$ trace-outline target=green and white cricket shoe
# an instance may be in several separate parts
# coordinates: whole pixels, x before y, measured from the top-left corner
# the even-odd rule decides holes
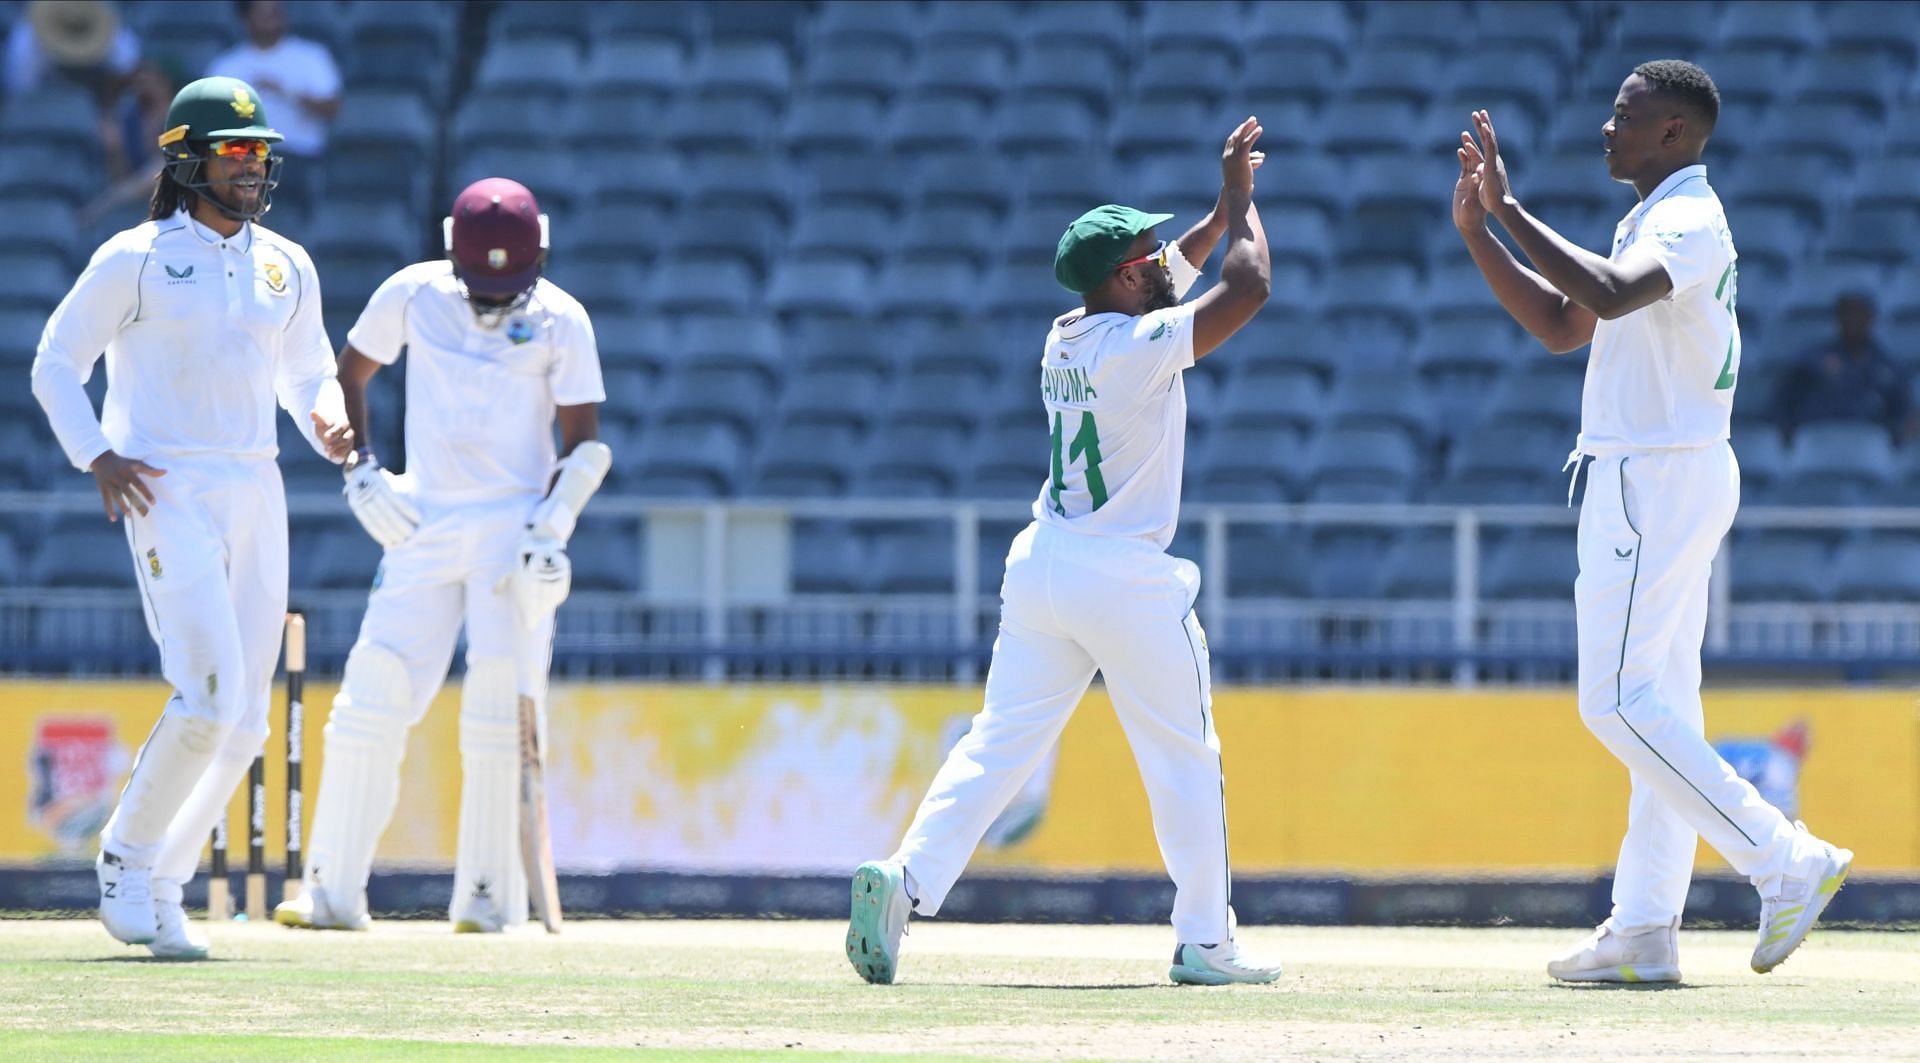
[[[1568,982],[1635,983],[1672,983],[1682,980],[1677,958],[1677,918],[1665,925],[1620,932],[1609,918],[1571,951],[1549,962],[1547,969],[1553,979]]]
[[[200,960],[209,957],[209,948],[206,938],[193,926],[180,902],[156,899],[157,936],[146,945],[156,958],[171,960]]]
[[[1280,963],[1263,963],[1241,954],[1234,939],[1230,938],[1224,943],[1211,945],[1183,944],[1177,945],[1168,974],[1172,982],[1181,985],[1198,985],[1265,984],[1275,982],[1283,974]]]
[[[303,929],[327,930],[366,931],[370,928],[371,920],[365,909],[364,896],[352,911],[342,911],[343,907],[331,898],[324,887],[314,886],[305,889],[297,896],[283,901],[274,908],[273,921],[285,926]]]
[[[860,865],[852,879],[850,923],[846,941],[848,960],[865,981],[875,984],[892,984],[896,978],[900,945],[912,910],[912,903],[905,886],[903,865],[893,862],[871,862]]]
[[[1770,896],[1763,895],[1759,927],[1759,941],[1751,959],[1751,968],[1757,973],[1767,973],[1784,961],[1801,944],[1845,881],[1854,858],[1852,851],[1823,844],[1822,859],[1805,878],[1784,878],[1778,892]]]

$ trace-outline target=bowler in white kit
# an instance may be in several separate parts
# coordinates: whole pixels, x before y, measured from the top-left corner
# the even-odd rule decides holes
[[[463,776],[455,882],[449,915],[457,932],[496,932],[526,923],[530,901],[519,841],[520,696],[530,697],[543,715],[555,610],[571,588],[566,545],[579,514],[610,468],[611,452],[598,436],[597,406],[605,397],[592,326],[582,305],[541,274],[548,254],[547,219],[526,187],[493,177],[464,189],[445,224],[447,258],[410,265],[383,282],[349,334],[338,365],[349,418],[363,440],[368,422],[367,381],[407,350],[406,474],[396,477],[365,447],[351,458],[345,494],[360,523],[386,550],[325,731],[325,756],[302,893],[275,909],[277,922],[317,929],[366,929],[366,889],[375,846],[393,816],[408,731],[422,718],[445,678],[463,621],[467,637],[459,738]]]
[[[1171,919],[1178,939],[1169,976],[1178,983],[1272,982],[1281,970],[1239,954],[1234,938],[1222,763],[1212,719],[1207,642],[1192,609],[1200,587],[1198,566],[1166,554],[1178,521],[1187,409],[1182,373],[1244,326],[1266,301],[1270,286],[1267,242],[1251,200],[1262,127],[1250,116],[1227,139],[1222,158],[1223,183],[1214,211],[1176,241],[1158,241],[1155,227],[1172,217],[1115,205],[1097,207],[1073,223],[1057,245],[1055,278],[1085,302],[1053,323],[1036,369],[1050,434],[1047,478],[1033,507],[1034,521],[1011,543],[1002,589],[1002,615],[981,711],[940,768],[900,846],[889,859],[861,865],[854,876],[846,956],[868,982],[892,983],[909,913],[936,914],[989,826],[1054,744],[1097,671],[1102,675],[1141,772],[1164,862],[1177,890]],[[1221,236],[1228,243],[1218,283],[1191,303],[1179,303]]]
[[[185,85],[172,102],[159,145],[166,164],[156,179],[149,221],[111,237],[94,255],[45,327],[32,367],[32,386],[69,461],[96,478],[109,521],[123,519],[146,616],[172,694],[138,755],[114,813],[102,832],[97,868],[102,922],[114,937],[170,959],[204,959],[208,946],[186,919],[181,901],[208,835],[269,734],[268,708],[286,610],[288,547],[285,495],[277,463],[276,399],[315,448],[338,462],[351,447],[312,263],[303,248],[257,223],[269,208],[281,161],[271,148],[279,140],[251,86],[233,78],[207,78]],[[83,386],[104,351],[110,381],[98,421]]]
[[[1577,625],[1579,706],[1584,724],[1630,769],[1628,824],[1614,880],[1612,915],[1583,942],[1548,965],[1550,976],[1565,981],[1678,982],[1677,935],[1699,837],[1756,886],[1761,902],[1759,937],[1750,966],[1765,974],[1797,948],[1843,882],[1854,857],[1788,820],[1717,754],[1704,735],[1700,655],[1708,609],[1711,563],[1739,505],[1739,470],[1729,443],[1729,418],[1740,369],[1737,256],[1725,215],[1700,160],[1719,113],[1719,94],[1706,72],[1688,61],[1662,60],[1642,64],[1624,81],[1601,133],[1609,175],[1634,187],[1640,201],[1618,225],[1609,258],[1579,249],[1527,213],[1512,194],[1489,114],[1475,112],[1473,133],[1462,132],[1453,219],[1496,296],[1518,322],[1556,354],[1590,344],[1577,447],[1567,464],[1587,476],[1578,529]],[[1487,228],[1488,215],[1501,222],[1534,268],[1521,266]]]

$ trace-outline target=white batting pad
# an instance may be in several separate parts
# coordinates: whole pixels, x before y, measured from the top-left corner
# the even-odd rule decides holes
[[[359,642],[351,649],[325,731],[324,765],[307,851],[306,884],[324,886],[335,908],[350,910],[362,905],[374,850],[391,817],[397,800],[400,766],[412,710],[412,689],[407,667],[398,655],[378,644]]]
[[[516,671],[511,657],[470,657],[462,689],[460,740],[463,777],[456,872],[450,915],[458,923],[475,895],[488,895],[506,927],[523,925],[529,917],[525,875],[521,860],[518,817],[520,741]]]

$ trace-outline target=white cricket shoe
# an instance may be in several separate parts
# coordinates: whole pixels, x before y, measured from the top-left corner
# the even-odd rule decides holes
[[[1259,962],[1239,952],[1236,941],[1230,937],[1226,942],[1212,945],[1180,944],[1176,948],[1168,974],[1172,982],[1183,985],[1267,984],[1276,981],[1282,974],[1281,964]]]
[[[457,934],[480,933],[502,933],[505,928],[505,922],[491,896],[483,893],[475,893],[469,900],[463,912],[453,919],[453,932]]]
[[[852,881],[850,923],[845,943],[849,962],[865,981],[875,984],[892,984],[896,978],[901,940],[906,931],[913,904],[906,887],[904,866],[896,862],[866,862],[857,869]]]
[[[105,927],[115,939],[128,944],[147,944],[154,941],[159,930],[149,868],[128,866],[116,855],[103,849],[96,860],[96,870],[100,891],[99,916]]]
[[[147,946],[155,957],[172,960],[199,960],[209,957],[208,942],[192,925],[179,901],[156,901],[157,935]]]
[[[284,926],[306,929],[325,930],[368,931],[371,923],[362,895],[359,903],[351,908],[330,899],[324,887],[312,886],[303,889],[298,896],[285,900],[275,907],[273,914],[274,921]]]
[[[1762,896],[1758,943],[1751,959],[1751,969],[1758,973],[1767,973],[1784,961],[1804,940],[1824,910],[1844,883],[1854,858],[1853,852],[1821,842],[1821,856],[1806,876],[1784,878],[1777,892]],[[1804,824],[1795,823],[1804,832]]]
[[[1630,935],[1621,933],[1610,918],[1598,927],[1580,945],[1548,963],[1549,976],[1560,981],[1628,983],[1678,982],[1681,978],[1677,957],[1677,929],[1680,921],[1677,917],[1666,925],[1634,930]]]

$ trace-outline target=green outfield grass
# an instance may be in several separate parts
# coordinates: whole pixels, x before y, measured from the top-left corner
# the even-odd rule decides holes
[[[454,937],[439,923],[385,923],[367,935],[323,934],[241,923],[213,927],[214,961],[171,965],[114,942],[92,921],[0,922],[0,1057],[43,1059],[484,1059],[581,1053],[714,1060],[784,1057],[956,1059],[1388,1059],[1920,1057],[1920,933],[1822,932],[1772,976],[1747,972],[1750,932],[1683,933],[1684,985],[1667,989],[1567,988],[1548,983],[1541,966],[1578,933],[1528,930],[1242,928],[1243,946],[1282,957],[1288,972],[1277,986],[1195,990],[1165,984],[1170,931],[1148,927],[1048,927],[917,924],[908,939],[899,986],[863,985],[843,960],[842,923],[725,921],[571,922],[561,936]]]

